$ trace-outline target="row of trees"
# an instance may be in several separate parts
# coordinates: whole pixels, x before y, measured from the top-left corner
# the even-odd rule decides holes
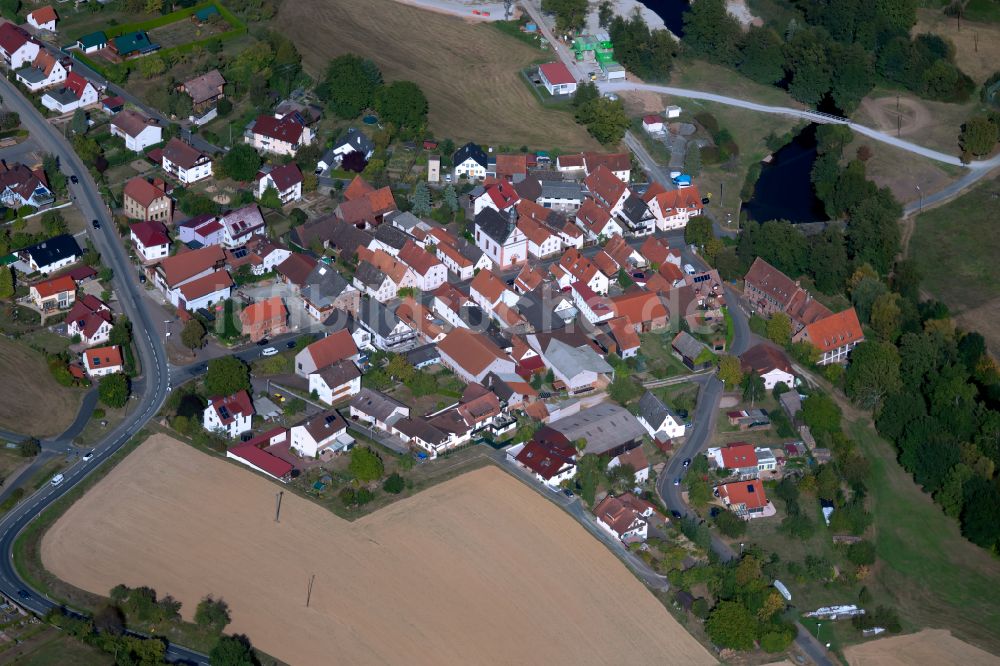
[[[734,68],[758,83],[784,86],[798,100],[811,105],[831,104],[845,113],[851,112],[875,84],[877,75],[901,84],[918,94],[932,99],[958,101],[966,99],[974,88],[970,79],[955,66],[953,47],[935,35],[921,35],[911,39],[908,32],[916,21],[915,4],[910,0],[888,0],[876,3],[859,0],[825,3],[795,3],[800,16],[791,20],[783,36],[767,26],[753,27],[744,33],[736,19],[728,13],[723,0],[705,0],[693,4],[685,16],[684,48],[693,55]]]

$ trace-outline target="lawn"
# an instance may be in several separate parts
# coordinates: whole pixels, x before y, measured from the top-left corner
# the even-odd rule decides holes
[[[698,60],[679,59],[675,64],[671,74],[669,85],[675,87],[694,89],[701,91],[718,93],[763,104],[796,108],[806,108],[803,104],[796,101],[786,92],[776,87],[757,83],[730,68]],[[684,98],[677,98],[669,102],[685,108],[696,101]]]
[[[1000,283],[996,279],[996,258],[1000,252],[1000,224],[996,212],[1000,197],[1000,177],[983,182],[959,198],[916,217],[915,230],[909,244],[909,254],[916,262],[923,276],[923,288],[933,297],[945,302],[963,325],[980,332],[994,351],[1000,350]]]
[[[673,355],[671,344],[674,333],[670,330],[665,331],[651,332],[640,334],[640,356],[645,362],[645,371],[654,379],[663,379],[690,373],[689,369]]]
[[[352,52],[372,59],[380,66],[387,81],[406,79],[416,82],[426,94],[430,105],[429,130],[439,137],[450,137],[460,144],[468,139],[487,144],[527,145],[534,149],[594,149],[598,146],[568,113],[541,108],[520,78],[520,70],[539,60],[540,50],[489,25],[471,24],[458,18],[405,6],[390,0],[369,0],[363,3],[346,0],[309,0],[282,4],[274,26],[293,40],[303,55],[305,67],[312,76],[319,76],[330,58]]]
[[[962,104],[930,101],[922,99],[909,92],[877,87],[864,99],[851,117],[855,122],[895,135],[900,122],[899,136],[914,143],[953,155],[959,155],[958,137],[961,125],[980,108],[978,91],[974,92],[969,101]],[[901,121],[897,121],[897,93],[900,106]]]
[[[72,664],[76,666],[102,666],[108,664],[110,656],[94,647],[87,645],[52,627],[46,626],[42,631],[5,651],[0,651],[0,662],[10,665],[23,666],[50,666],[56,664]]]
[[[913,34],[932,33],[940,36],[950,41],[955,47],[955,60],[961,70],[970,76],[977,85],[982,83],[998,69],[997,63],[1000,58],[1000,24],[979,22],[1000,20],[1000,4],[993,0],[971,0],[966,6],[966,13],[961,22],[961,31],[955,18],[946,17],[940,10],[924,9],[918,10],[918,21],[913,30]],[[982,13],[974,11],[974,7],[991,6],[993,16],[986,18]]]
[[[59,385],[52,376],[42,355],[22,344],[0,336],[0,376],[20,379],[4,383],[7,387],[0,403],[0,428],[40,437],[47,437],[59,434],[73,421],[84,391]]]
[[[1000,652],[1000,600],[993,591],[1000,589],[1000,563],[986,551],[965,540],[961,535],[956,521],[946,516],[930,497],[921,491],[895,460],[895,451],[866,424],[857,422],[848,425],[847,433],[859,442],[872,464],[871,494],[878,553],[882,565],[875,568],[869,587],[892,600],[904,620],[918,626],[947,628],[956,636],[995,654]]]
[[[860,146],[866,146],[873,156],[865,162],[867,177],[880,187],[889,187],[896,199],[905,205],[919,199],[918,185],[925,194],[939,191],[956,180],[967,170],[960,167],[945,164],[916,155],[882,142],[874,141],[855,133],[855,140],[844,149],[845,159],[854,159]]]

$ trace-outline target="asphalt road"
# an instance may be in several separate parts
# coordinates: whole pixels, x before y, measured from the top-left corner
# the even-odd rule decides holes
[[[69,186],[85,219],[99,219],[102,223],[102,230],[88,229],[89,237],[102,257],[102,262],[114,270],[114,288],[123,311],[132,322],[136,348],[143,372],[142,378],[133,384],[135,400],[131,401],[129,415],[94,447],[94,457],[88,461],[79,460],[63,471],[65,479],[59,487],[47,484],[22,502],[0,520],[0,548],[11,555],[0,560],[0,589],[30,610],[41,615],[57,604],[43,595],[30,589],[18,576],[13,566],[12,549],[17,535],[50,504],[63,496],[126,443],[159,409],[167,394],[170,374],[165,352],[161,341],[149,333],[155,330],[147,299],[140,294],[137,283],[129,278],[134,273],[123,247],[115,235],[109,211],[89,173],[64,138],[8,80],[2,79],[0,89],[6,106],[19,114],[22,123],[42,148],[58,157],[61,171],[78,175],[79,184]],[[169,659],[194,663],[207,663],[205,656],[170,643],[168,650]],[[46,454],[55,455],[57,447],[66,440],[57,439],[44,444]],[[68,432],[80,427],[88,413],[82,411]]]

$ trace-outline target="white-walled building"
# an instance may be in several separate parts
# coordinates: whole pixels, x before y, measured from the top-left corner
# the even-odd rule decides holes
[[[155,120],[149,119],[130,109],[125,109],[114,116],[111,121],[110,130],[112,135],[121,137],[125,140],[126,148],[134,152],[141,153],[151,146],[162,142],[162,129]]]
[[[164,170],[175,177],[182,183],[186,185],[211,177],[213,172],[211,158],[180,139],[174,138],[169,141],[162,151],[162,161],[161,165]]]
[[[98,91],[92,83],[76,72],[70,72],[63,83],[62,87],[46,92],[41,99],[43,106],[58,113],[68,113],[84,107],[98,103]]]
[[[343,359],[310,374],[308,378],[310,395],[315,392],[319,400],[329,405],[357,394],[361,389],[361,373],[354,362],[349,359]]]
[[[249,394],[244,389],[230,396],[219,396],[211,398],[203,413],[203,426],[206,430],[225,435],[230,438],[237,438],[241,434],[250,430],[253,416],[255,412]]]
[[[300,457],[315,458],[341,451],[348,450],[354,443],[354,439],[347,434],[347,422],[334,410],[330,410],[307,419],[291,428],[290,446]]]
[[[153,221],[145,221],[130,224],[130,239],[144,263],[151,263],[169,256],[171,243],[168,235],[166,226],[161,222]]]

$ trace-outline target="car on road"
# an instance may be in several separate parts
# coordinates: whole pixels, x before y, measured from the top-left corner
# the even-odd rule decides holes
[[[261,347],[266,346],[269,344],[269,340],[267,338],[263,338],[256,343],[256,344]]]
[[[95,219],[93,220],[92,221],[92,225],[94,229],[101,229],[101,224],[99,220]]]
[[[289,340],[286,344],[286,348],[290,349],[294,348],[296,344],[296,340]]]
[[[142,273],[139,277],[139,280],[141,284],[145,284],[147,280],[146,276],[143,274]]]
[[[27,590],[21,589],[17,591],[17,595],[20,599],[25,600],[27,600],[31,598],[30,594]]]
[[[684,468],[688,468],[691,463],[691,459],[690,458],[686,458],[683,462],[683,466]]]
[[[78,184],[79,180],[78,178],[75,174],[70,176],[70,182],[74,184]]]
[[[263,349],[261,353],[262,357],[269,357],[278,354],[278,350],[274,347],[268,347]]]
[[[673,485],[675,486],[679,486],[681,483],[681,477],[678,477],[674,479]]]
[[[65,479],[62,473],[57,474],[51,479],[50,484],[55,487],[61,485]]]
[[[96,451],[92,450],[82,456],[82,461],[86,462],[90,460],[94,457],[95,452]]]
[[[671,514],[674,519],[679,519],[683,516],[682,515],[679,511],[675,510],[671,510]]]
[[[563,490],[563,494],[567,497],[569,498],[573,498],[575,496],[574,495],[573,491],[567,488]]]

